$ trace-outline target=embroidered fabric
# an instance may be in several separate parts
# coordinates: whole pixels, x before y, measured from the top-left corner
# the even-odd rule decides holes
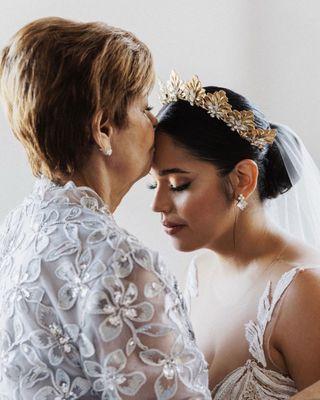
[[[269,281],[264,292],[259,301],[257,317],[256,321],[249,321],[245,326],[245,334],[249,349],[252,359],[248,359],[243,367],[238,368],[227,375],[212,391],[212,398],[215,400],[265,400],[272,399],[287,400],[297,392],[294,381],[288,377],[284,376],[278,372],[267,368],[266,358],[263,345],[264,341],[264,336],[267,325],[271,320],[275,308],[282,296],[297,274],[302,268],[296,267],[283,274],[279,280],[273,292]],[[197,266],[194,259],[190,265],[187,277],[185,296],[188,310],[190,311],[191,298],[198,296]]]
[[[119,228],[103,202],[95,192],[88,188],[78,187],[72,182],[60,187],[43,177],[36,181],[34,191],[20,205],[8,215],[0,230],[0,399],[28,400],[69,399],[103,399],[118,400],[122,398],[142,399],[209,399],[206,362],[196,346],[182,295],[175,280],[157,256],[124,230]]]

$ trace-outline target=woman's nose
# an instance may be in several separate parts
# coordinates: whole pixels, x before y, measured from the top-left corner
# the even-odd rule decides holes
[[[164,194],[160,193],[160,190],[158,190],[151,204],[151,207],[152,211],[156,212],[167,213],[171,210],[172,206],[170,200]]]

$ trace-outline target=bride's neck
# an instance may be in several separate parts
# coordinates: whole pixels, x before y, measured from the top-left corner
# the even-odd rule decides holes
[[[253,265],[263,264],[267,263],[278,255],[285,246],[285,240],[273,226],[269,224],[265,216],[263,208],[260,207],[251,211],[246,211],[240,214],[231,230],[211,249],[215,252],[223,266],[238,270],[245,269]]]

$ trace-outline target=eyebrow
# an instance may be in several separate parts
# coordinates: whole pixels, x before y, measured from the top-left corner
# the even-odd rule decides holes
[[[178,174],[176,173],[187,174],[191,172],[187,171],[186,171],[179,168],[172,168],[170,169],[166,169],[159,172],[159,176],[164,176],[172,174]]]

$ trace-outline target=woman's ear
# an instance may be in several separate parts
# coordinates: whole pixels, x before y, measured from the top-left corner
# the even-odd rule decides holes
[[[103,112],[101,111],[96,114],[96,115],[93,120],[92,126],[92,130],[93,138],[98,147],[103,151],[106,151],[106,149],[111,149],[111,139],[115,129],[111,123],[107,120],[103,122]]]
[[[235,199],[241,194],[243,195],[245,199],[248,199],[256,189],[258,180],[259,172],[257,163],[250,159],[246,159],[241,161],[236,165],[231,173],[230,172],[229,178],[231,182],[233,188]]]

